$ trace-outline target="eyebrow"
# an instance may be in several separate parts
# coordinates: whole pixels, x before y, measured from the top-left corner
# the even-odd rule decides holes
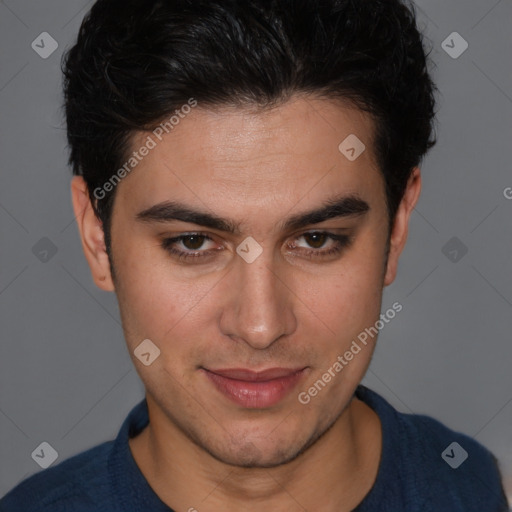
[[[240,234],[239,223],[199,210],[178,202],[170,201],[164,201],[148,208],[136,214],[136,220],[149,223],[162,223],[176,221],[195,224],[217,230],[234,234]],[[299,229],[313,224],[317,224],[334,218],[353,217],[365,215],[370,209],[369,204],[356,195],[347,195],[330,198],[318,208],[292,216],[279,224],[282,230],[290,230]]]

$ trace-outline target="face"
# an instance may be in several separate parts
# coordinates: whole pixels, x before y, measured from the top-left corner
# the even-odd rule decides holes
[[[330,100],[299,97],[265,113],[238,109],[203,110],[198,106],[161,140],[150,133],[139,134],[133,141],[133,150],[141,147],[150,135],[158,143],[117,187],[112,223],[112,253],[117,281],[111,281],[98,227],[91,212],[83,219],[82,240],[97,283],[104,289],[116,289],[128,348],[146,389],[150,412],[219,460],[241,466],[274,466],[293,459],[329,429],[345,410],[370,361],[375,340],[369,342],[338,371],[335,363],[348,351],[359,334],[379,319],[383,286],[393,281],[397,259],[405,238],[409,206],[399,211],[401,231],[393,235],[386,267],[387,218],[384,181],[376,165],[372,150],[373,123],[365,113]],[[160,355],[147,367],[133,353],[147,338],[160,350]],[[367,148],[356,158],[339,150],[340,143],[353,133]],[[327,372],[332,377],[315,392],[307,392]],[[80,201],[74,193],[75,209]]]

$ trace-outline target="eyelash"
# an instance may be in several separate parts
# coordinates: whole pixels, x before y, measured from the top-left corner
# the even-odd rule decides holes
[[[199,251],[182,251],[175,248],[174,245],[192,236],[204,237],[204,242],[214,240],[205,233],[199,232],[192,232],[175,237],[164,239],[161,244],[162,248],[180,261],[187,261],[191,259],[202,258],[207,258],[213,255],[217,250]],[[324,235],[327,237],[326,242],[330,240],[337,242],[335,246],[327,250],[320,250],[316,249],[306,250],[304,256],[309,259],[326,257],[340,253],[351,244],[352,238],[346,235],[338,235],[325,231],[309,231],[298,236],[297,239],[307,235]]]

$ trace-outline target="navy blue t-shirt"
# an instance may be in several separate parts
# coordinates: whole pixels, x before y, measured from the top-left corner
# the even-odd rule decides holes
[[[376,393],[360,384],[355,394],[378,414],[382,423],[383,446],[377,477],[372,488],[354,512],[507,512],[508,508],[496,460],[492,454],[481,445],[466,435],[454,432],[428,416],[400,413]],[[130,413],[124,422],[116,439],[99,445],[38,473],[21,482],[0,501],[0,512],[173,512],[155,494],[136,464],[129,447],[128,438],[137,435],[149,422],[146,400],[142,400]],[[193,505],[200,510],[200,503]]]

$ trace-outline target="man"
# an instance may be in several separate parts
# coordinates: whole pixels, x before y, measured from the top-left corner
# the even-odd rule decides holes
[[[360,384],[370,362],[379,328],[403,308],[397,301],[382,315],[382,289],[393,282],[421,185],[419,163],[433,143],[434,88],[427,70],[427,60],[412,8],[397,0],[194,0],[98,0],[84,20],[76,45],[68,52],[64,66],[67,125],[73,171],[72,200],[83,247],[94,281],[101,289],[117,293],[127,346],[146,389],[146,398],[132,410],[115,441],[105,443],[27,479],[4,498],[1,511],[313,511],[332,512],[403,511],[498,512],[507,508],[495,457],[475,441],[427,417],[397,413],[384,399]]]

